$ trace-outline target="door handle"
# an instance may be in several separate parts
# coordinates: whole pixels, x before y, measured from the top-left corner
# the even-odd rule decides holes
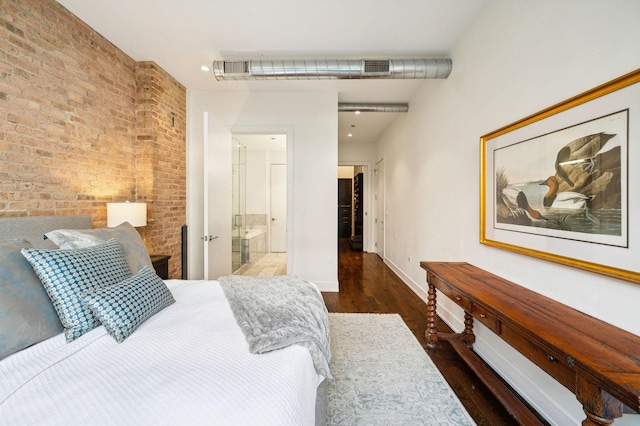
[[[219,238],[219,236],[205,235],[205,236],[200,238],[206,242],[210,242],[211,241]]]
[[[274,222],[278,219],[275,218],[271,218],[271,221]]]

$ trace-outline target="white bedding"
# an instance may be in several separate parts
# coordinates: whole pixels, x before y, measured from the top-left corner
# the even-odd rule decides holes
[[[217,281],[190,281],[168,280],[167,284],[177,301],[143,323],[127,340],[119,344],[100,326],[68,345],[62,334],[6,358],[0,362],[0,425],[48,424],[57,425],[113,425],[117,424],[190,425],[199,424],[234,425],[314,425],[316,388],[324,378],[316,373],[309,352],[300,346],[293,346],[265,354],[252,354]]]

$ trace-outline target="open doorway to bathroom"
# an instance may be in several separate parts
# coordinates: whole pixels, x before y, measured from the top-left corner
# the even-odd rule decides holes
[[[284,275],[287,270],[286,224],[287,200],[286,169],[286,134],[233,134],[232,141],[233,145],[232,168],[233,177],[232,204],[232,269],[234,274],[242,275],[261,276]]]

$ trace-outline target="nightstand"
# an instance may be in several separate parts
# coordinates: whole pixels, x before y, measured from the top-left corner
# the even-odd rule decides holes
[[[151,255],[150,258],[157,275],[163,280],[168,279],[168,264],[171,257],[170,255]]]

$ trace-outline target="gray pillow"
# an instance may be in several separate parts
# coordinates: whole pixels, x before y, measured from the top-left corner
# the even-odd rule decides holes
[[[59,247],[63,249],[85,248],[97,245],[103,243],[112,238],[114,238],[121,246],[132,273],[135,275],[142,267],[147,266],[153,269],[149,254],[137,230],[127,222],[125,222],[113,228],[100,228],[83,230],[69,229],[64,229],[52,231],[45,234],[46,238],[50,239]]]
[[[31,244],[23,239],[0,241],[0,359],[34,344],[59,334],[62,330],[62,325],[44,288],[30,265],[21,253],[21,248],[32,248]]]
[[[111,239],[104,243],[87,248],[54,250],[40,249],[21,249],[22,254],[31,265],[53,303],[55,309],[65,329],[65,337],[69,343],[101,324],[93,314],[88,307],[82,304],[80,297],[84,293],[93,291],[99,288],[115,284],[125,280],[131,276],[127,262],[120,246],[115,239]]]

